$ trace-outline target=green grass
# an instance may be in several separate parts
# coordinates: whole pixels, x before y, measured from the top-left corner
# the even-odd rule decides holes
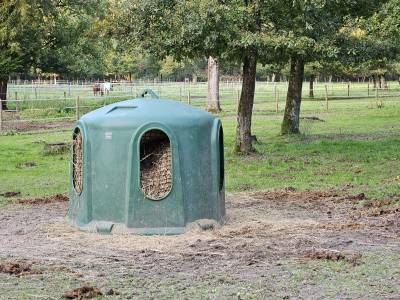
[[[9,109],[19,109],[21,119],[69,117],[73,117],[75,113],[75,100],[79,97],[82,112],[88,111],[108,103],[136,97],[146,88],[152,88],[161,98],[174,99],[188,103],[189,96],[192,105],[199,107],[204,106],[207,93],[207,83],[190,84],[177,82],[157,84],[149,82],[114,84],[109,97],[93,96],[92,84],[80,85],[51,85],[47,84],[37,85],[25,84],[8,86]],[[282,111],[287,89],[287,82],[276,83],[256,82],[255,103],[264,109],[276,111],[276,95]],[[348,102],[348,83],[316,83],[314,87],[314,99],[308,98],[309,90],[308,83],[305,82],[303,88],[303,100],[309,102],[318,102],[324,110],[325,104],[326,85],[329,98],[333,101]],[[220,83],[220,94],[221,104],[224,111],[234,115],[236,110],[238,94],[241,89],[240,83]],[[357,101],[369,102],[375,102],[376,92],[369,83],[350,83],[350,102],[354,102],[354,97],[363,98]],[[389,89],[378,89],[378,98],[390,102],[398,99],[400,86],[397,82],[389,82]],[[20,102],[13,102],[16,98]]]
[[[301,190],[322,190],[333,189],[340,192],[353,194],[363,192],[370,198],[386,199],[400,199],[400,100],[392,97],[383,108],[378,109],[373,101],[363,99],[332,101],[327,113],[324,101],[305,101],[302,105],[302,116],[316,116],[325,122],[301,120],[301,136],[283,137],[279,135],[282,112],[275,113],[275,102],[256,103],[253,124],[253,132],[260,142],[255,145],[257,153],[248,157],[234,155],[232,151],[234,145],[236,121],[233,111],[224,111],[221,115],[225,134],[226,188],[227,192],[282,189],[289,186]],[[108,272],[107,276],[78,278],[71,273],[44,269],[44,274],[18,278],[0,273],[0,296],[9,299],[29,299],[42,296],[59,298],[64,291],[80,286],[86,280],[106,291],[112,287],[121,293],[120,298],[144,296],[162,298],[205,298],[226,299],[242,299],[339,298],[389,298],[400,293],[398,279],[400,275],[398,265],[399,253],[379,247],[378,251],[364,251],[360,265],[354,266],[346,262],[285,260],[265,266],[264,277],[222,273],[218,271],[193,277],[165,278],[142,277],[132,272],[122,276],[118,273]],[[21,191],[21,198],[38,197],[67,192],[69,176],[69,153],[45,155],[43,142],[69,141],[71,137],[70,129],[56,132],[41,132],[0,135],[0,193],[10,191]],[[6,205],[17,198],[0,198],[0,206]],[[35,166],[24,166],[33,161]],[[119,297],[103,297],[109,299]]]
[[[334,189],[340,191],[345,187],[349,193],[364,192],[370,198],[400,198],[400,121],[400,100],[387,101],[385,106],[379,109],[368,100],[332,101],[329,111],[318,101],[302,103],[302,116],[316,116],[326,122],[301,120],[302,136],[283,137],[279,135],[282,112],[276,113],[270,103],[256,104],[253,122],[253,132],[260,142],[255,145],[257,153],[249,157],[236,156],[232,152],[235,135],[236,119],[232,114],[224,112],[221,115],[225,133],[226,191],[261,190],[279,189],[291,186],[299,190],[321,190]],[[70,140],[71,135],[69,131],[64,132],[5,135],[0,135],[0,192],[21,191],[21,198],[26,198],[67,192],[69,167],[67,154],[49,156],[43,155],[43,145],[36,141],[54,142]],[[17,168],[19,164],[35,161],[36,166],[29,168]],[[0,198],[3,203],[9,202],[4,198]]]
[[[70,132],[59,132],[55,133],[29,134],[20,134],[4,136],[0,136],[0,154],[0,182],[0,192],[21,192],[21,197],[26,198],[44,196],[67,191],[68,186],[69,154],[47,155],[43,152],[43,141],[49,142],[68,141],[70,136]],[[20,167],[26,162],[34,162],[36,166],[28,167]],[[6,203],[4,198],[1,198],[2,202]]]
[[[125,299],[129,297],[145,299],[287,299],[366,299],[394,299],[400,294],[398,279],[400,275],[398,265],[392,264],[399,261],[400,255],[396,252],[380,249],[381,250],[363,255],[361,264],[355,266],[343,261],[338,262],[319,260],[300,262],[296,260],[281,261],[276,267],[274,263],[267,263],[263,271],[259,269],[251,276],[243,276],[235,274],[222,273],[218,270],[195,276],[194,275],[176,274],[172,277],[150,277],[146,275],[141,276],[133,270],[125,269],[122,274],[114,269],[109,270],[104,276],[97,276],[92,272],[84,278],[77,277],[73,272],[66,270],[54,270],[42,268],[43,274],[18,277],[0,273],[0,288],[5,299],[34,299],[38,298],[59,299],[65,291],[79,287],[86,283],[99,288],[104,293],[110,289],[118,290],[119,296],[103,296],[95,299]],[[87,275],[89,271],[81,270]]]

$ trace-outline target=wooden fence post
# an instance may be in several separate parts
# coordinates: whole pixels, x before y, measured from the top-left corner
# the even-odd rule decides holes
[[[188,92],[188,104],[191,105],[191,98],[190,89]]]
[[[181,103],[182,101],[182,87],[180,87],[179,89],[180,93],[179,91],[180,95],[179,98]]]
[[[368,98],[370,95],[370,84],[368,82]]]
[[[3,110],[2,107],[2,100],[0,97],[0,131],[2,131],[2,122],[3,124],[2,115]]]
[[[275,99],[276,105],[276,113],[280,112],[279,111],[279,98],[276,84],[275,83],[274,88]]]
[[[347,88],[348,86],[348,93],[347,93],[349,98],[350,94],[350,84],[349,82]]]
[[[326,84],[325,87],[325,93],[326,107],[327,112],[329,111],[329,107],[328,96],[328,88]]]
[[[79,108],[80,102],[80,98],[81,97],[77,96],[76,101],[76,108],[75,106],[76,114],[76,119],[78,122],[80,113]]]
[[[18,101],[18,93],[19,92],[15,91],[15,108],[17,112],[18,110],[18,106],[19,108]]]

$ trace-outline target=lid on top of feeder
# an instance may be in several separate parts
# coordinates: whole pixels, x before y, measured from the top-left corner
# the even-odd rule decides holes
[[[116,119],[120,122],[128,121],[129,122],[143,121],[144,119],[162,121],[173,121],[173,122],[186,120],[189,124],[197,120],[209,120],[214,118],[211,114],[203,110],[184,103],[172,100],[164,99],[161,100],[153,91],[145,90],[145,92],[141,94],[142,97],[130,100],[127,100],[110,104],[90,112],[89,112],[80,119],[90,123],[95,122],[107,122]],[[146,95],[150,95],[152,97],[145,98]]]

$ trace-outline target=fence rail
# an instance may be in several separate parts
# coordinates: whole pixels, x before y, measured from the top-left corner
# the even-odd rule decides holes
[[[164,83],[145,82],[125,83],[113,83],[113,90],[109,95],[99,96],[93,95],[92,84],[75,84],[58,82],[58,84],[39,83],[17,84],[9,84],[8,89],[7,109],[0,110],[0,130],[9,130],[18,127],[18,123],[63,121],[68,120],[72,121],[78,118],[82,114],[92,110],[117,101],[135,98],[146,88],[151,88],[162,98],[180,101],[198,107],[206,107],[207,83],[168,82]],[[314,83],[313,96],[310,95],[309,83],[305,82],[303,88],[303,100],[309,108],[309,113],[328,112],[333,109],[356,109],[357,105],[361,104],[373,107],[381,107],[388,103],[395,105],[400,105],[400,85],[396,82],[388,82],[386,87],[374,87],[370,82],[360,83]],[[274,83],[268,82],[257,82],[255,95],[254,110],[263,114],[281,114],[283,108],[287,90],[287,82]],[[241,90],[241,82],[237,81],[220,83],[220,101],[224,114],[235,114]]]

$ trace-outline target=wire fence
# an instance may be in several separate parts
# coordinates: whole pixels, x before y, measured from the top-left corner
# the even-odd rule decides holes
[[[163,99],[170,99],[183,102],[196,107],[205,108],[207,99],[207,83],[169,82],[160,83],[147,81],[129,82],[112,82],[112,89],[109,94],[95,95],[93,88],[93,83],[75,83],[58,81],[56,85],[50,82],[25,82],[12,83],[8,85],[6,108],[0,111],[0,130],[26,129],[26,130],[49,126],[50,123],[59,122],[62,126],[66,122],[72,122],[78,119],[82,114],[114,102],[135,98],[139,96],[146,87],[152,89]],[[306,112],[310,114],[321,112],[357,109],[357,105],[365,105],[380,108],[388,104],[400,105],[400,86],[398,82],[389,82],[383,87],[374,87],[370,82],[315,83],[311,93],[309,83],[305,82],[303,88],[303,100]],[[257,82],[254,103],[254,113],[266,115],[282,114],[285,104],[288,82]],[[221,82],[219,91],[221,107],[224,115],[235,115],[242,85],[240,81]]]

